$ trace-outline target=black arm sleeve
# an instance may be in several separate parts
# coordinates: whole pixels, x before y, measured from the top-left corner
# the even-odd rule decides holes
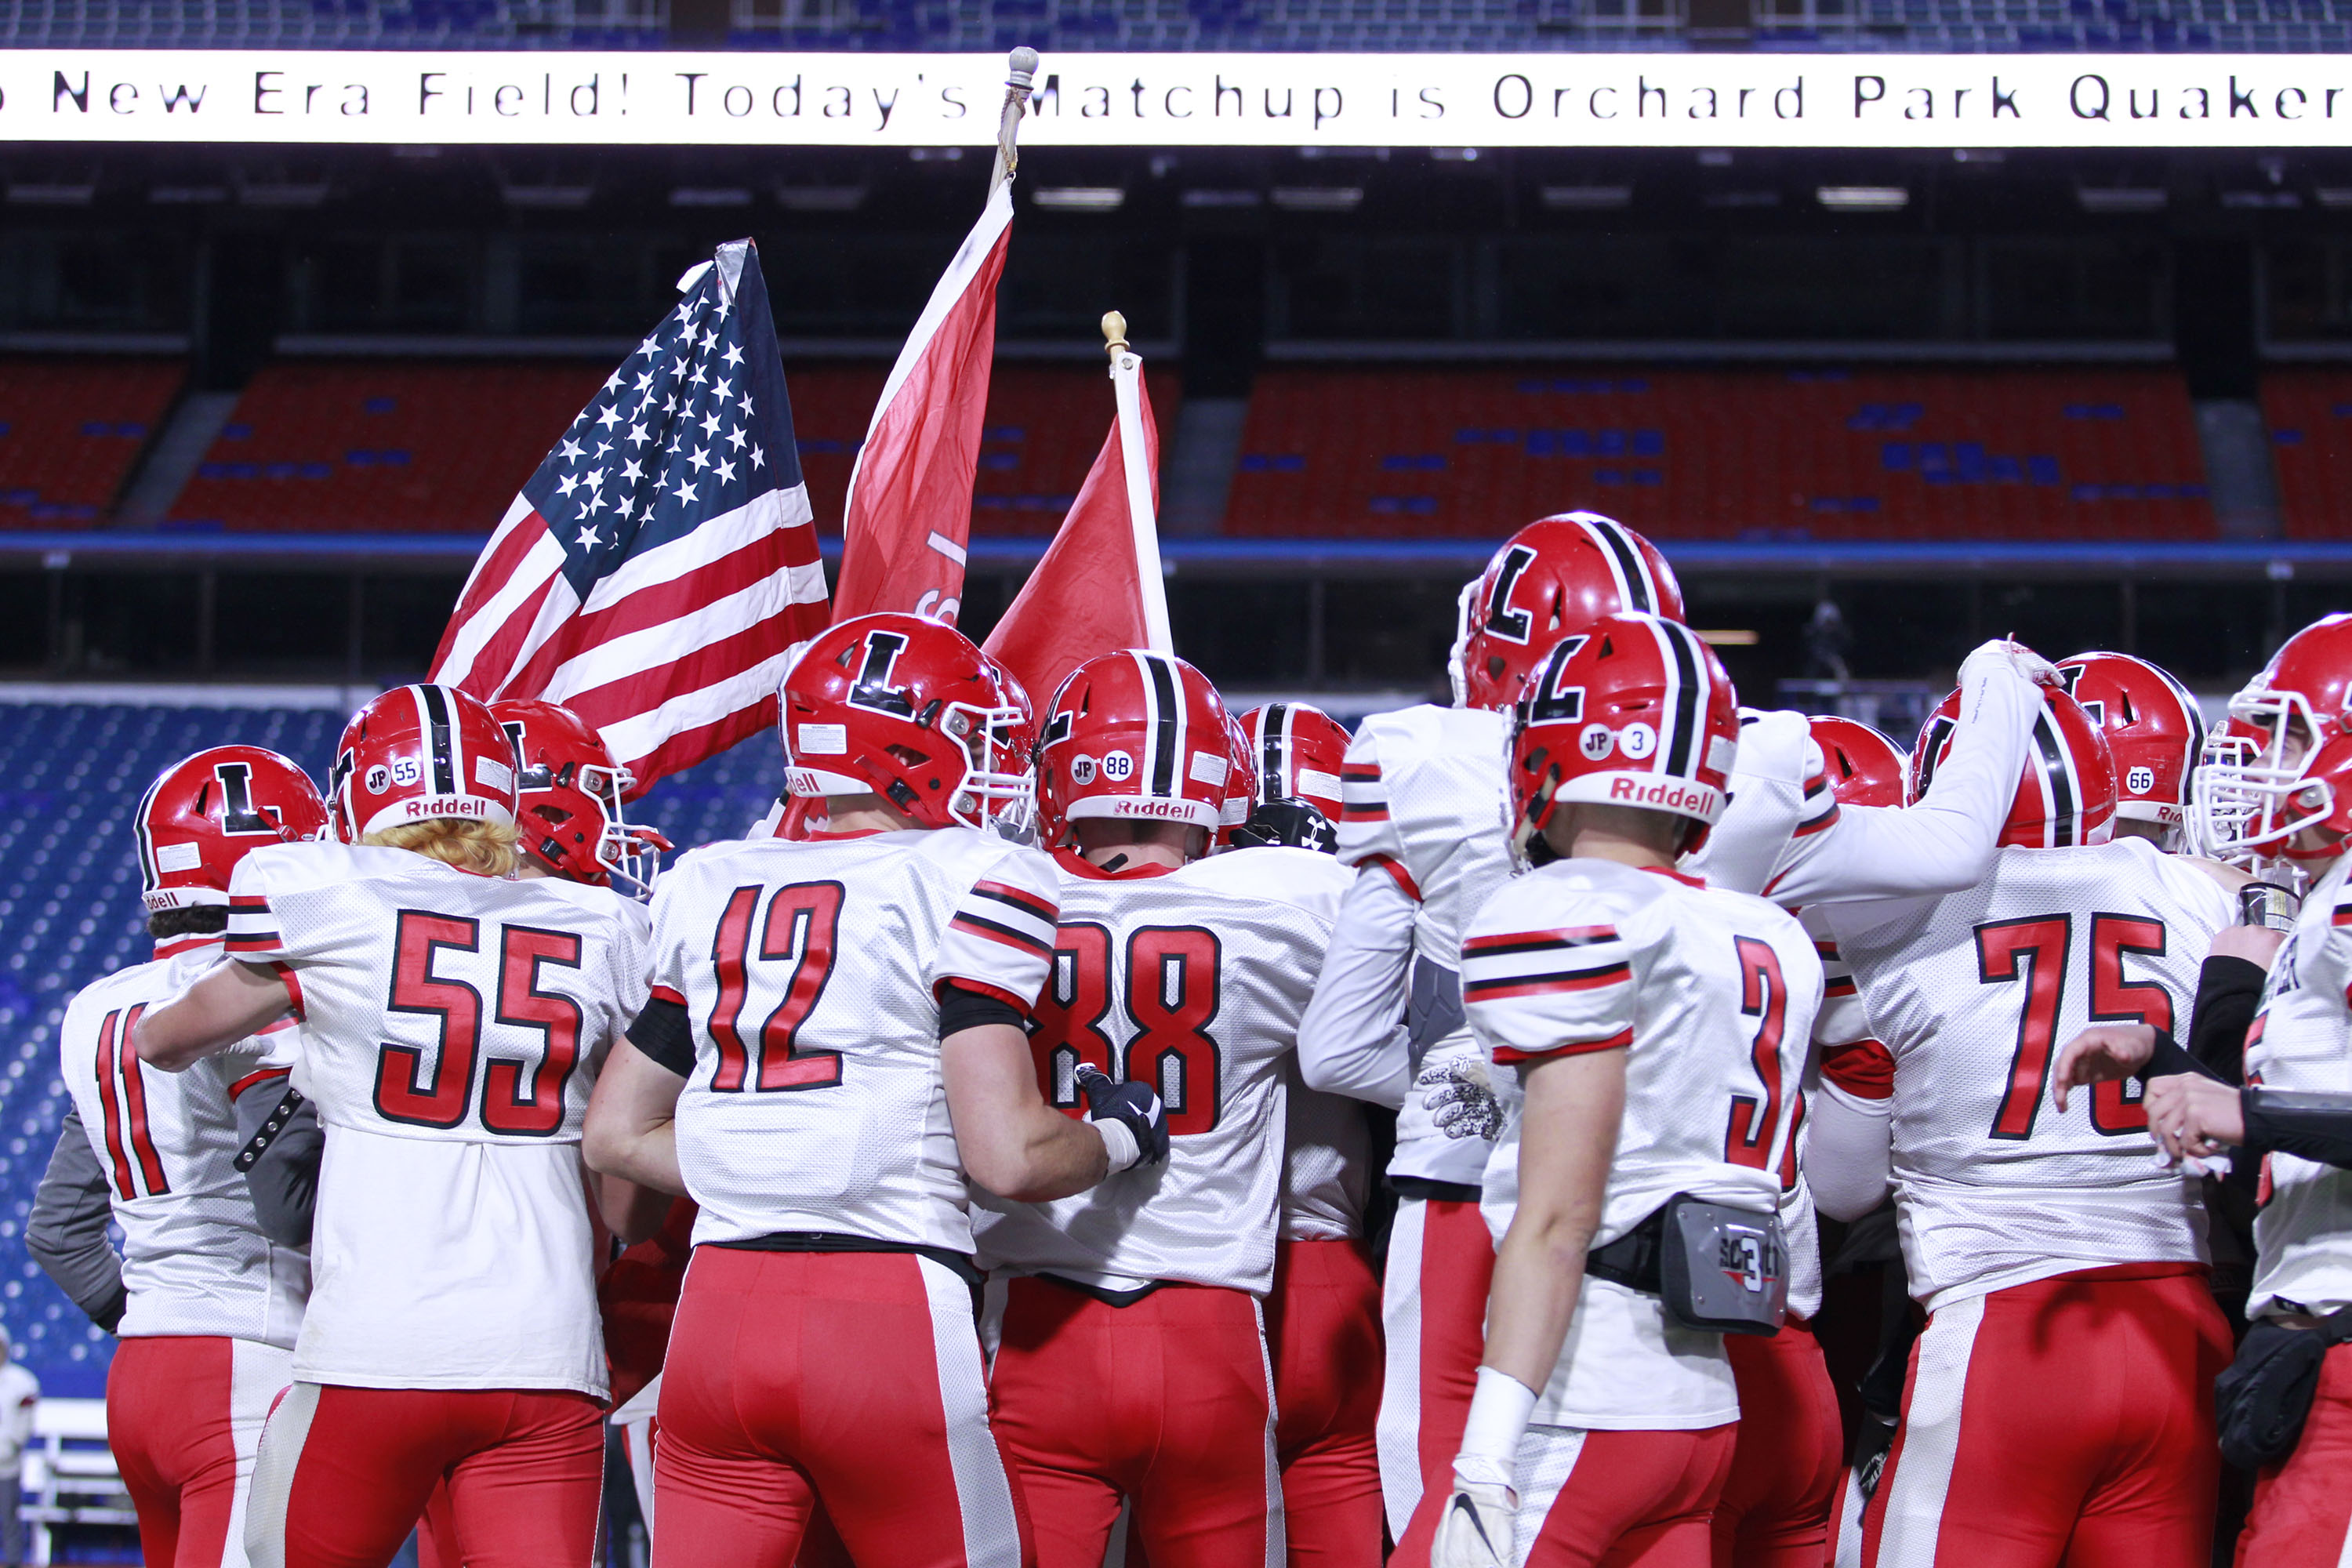
[[[2181,1047],[2168,1031],[2158,1028],[2155,1032],[2155,1042],[2149,1064],[2137,1075],[2143,1082],[2156,1078],[2190,1074],[2200,1075],[2218,1081],[2235,1083],[2236,1079],[2224,1077],[2196,1058],[2190,1052]]]
[[[628,1039],[648,1058],[682,1078],[691,1078],[696,1063],[696,1049],[688,1014],[683,1004],[656,996],[648,1001],[626,1031]]]
[[[2245,1035],[2258,1009],[2268,974],[2261,965],[2239,957],[2213,955],[2204,960],[2193,1012],[2188,1051],[2202,1065],[2229,1082],[2242,1081]]]
[[[103,1331],[114,1332],[128,1304],[121,1261],[105,1234],[111,1212],[107,1180],[76,1109],[68,1111],[25,1224],[26,1251],[58,1287]]]
[[[2283,1090],[2264,1088],[2249,1088],[2240,1090],[2248,1151],[2279,1152],[2340,1168],[2352,1169],[2352,1094]]]
[[[310,1244],[318,1177],[323,1154],[324,1134],[314,1107],[278,1078],[250,1086],[236,1103],[242,1149],[236,1163],[246,1175],[250,1199],[262,1231],[276,1244],[291,1247],[306,1247]]]
[[[942,1040],[963,1030],[992,1024],[1004,1024],[1024,1029],[1028,1021],[1022,1011],[1002,998],[950,981],[941,984],[939,993],[939,1036]]]

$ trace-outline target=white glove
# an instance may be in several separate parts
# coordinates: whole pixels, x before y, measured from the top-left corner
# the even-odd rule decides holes
[[[1501,1128],[1505,1116],[1484,1057],[1463,1055],[1444,1063],[1426,1065],[1415,1081],[1423,1091],[1423,1103],[1436,1127],[1450,1139],[1495,1139]]]
[[[1514,1533],[1517,1502],[1516,1492],[1500,1475],[1499,1466],[1465,1455],[1455,1462],[1454,1484],[1436,1529],[1431,1554],[1432,1568],[1510,1568],[1515,1562]]]
[[[2005,665],[2031,683],[2044,687],[2061,687],[2063,682],[2053,662],[2010,638],[1997,638],[1985,643],[1969,654],[1959,668],[1960,685],[1967,687],[1974,675],[1980,679],[1986,665]]]

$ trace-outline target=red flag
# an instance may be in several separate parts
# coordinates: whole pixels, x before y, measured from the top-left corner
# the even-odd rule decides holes
[[[984,649],[1014,673],[1041,710],[1068,673],[1088,658],[1120,648],[1139,647],[1171,652],[1156,534],[1158,433],[1142,380],[1140,361],[1120,344],[1113,374],[1118,395],[1118,413],[1106,441],[1053,542],[987,640]]]
[[[953,624],[960,604],[994,340],[997,282],[1002,271],[1013,211],[1009,183],[1000,183],[937,287],[891,371],[852,475],[845,508],[843,564],[833,603],[835,621],[878,611],[912,612]]]

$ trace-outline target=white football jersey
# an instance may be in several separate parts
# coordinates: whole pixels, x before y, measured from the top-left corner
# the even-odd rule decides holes
[[[220,938],[190,937],[158,944],[158,957],[96,981],[72,1000],[60,1026],[61,1072],[108,1186],[115,1221],[122,1232],[122,1278],[128,1295],[120,1336],[226,1336],[292,1349],[309,1288],[308,1253],[275,1244],[258,1227],[244,1175],[233,1164],[239,1149],[234,1097],[257,1080],[282,1085],[291,1057],[292,1031],[285,1026],[244,1041],[176,1075],[143,1065],[131,1047],[131,1032],[144,1010],[168,1003],[223,956]]]
[[[1828,907],[1828,925],[1862,992],[1863,1015],[1844,1026],[1883,1042],[1894,1059],[1890,1163],[1913,1295],[1928,1307],[2086,1268],[2144,1262],[2197,1261],[2205,1258],[2203,1206],[2194,1181],[2162,1165],[2131,1084],[2101,1084],[2058,1112],[2048,1086],[2056,1050],[2095,1020],[2185,1027],[2211,934],[2235,918],[2230,896],[2207,874],[2131,837],[2099,846],[2051,850],[2003,847],[1982,886],[1942,898]]]
[[[982,1264],[1024,1273],[1050,1273],[1108,1290],[1129,1290],[1158,1280],[1222,1287],[1264,1295],[1271,1286],[1286,1163],[1286,1067],[1351,872],[1329,856],[1301,848],[1257,848],[1213,856],[1172,869],[1149,866],[1114,876],[1063,851],[1053,977],[1040,1000],[1032,1043],[1046,1100],[1076,1116],[1085,1110],[1074,1076],[1080,1062],[1154,1084],[1168,1110],[1171,1151],[1166,1163],[1138,1167],[1087,1192],[1043,1205],[1013,1204],[984,1195],[974,1217]]]
[[[1503,1067],[1581,1051],[1628,1048],[1625,1107],[1595,1247],[1624,1237],[1676,1194],[1757,1211],[1774,1209],[1798,1186],[1799,1089],[1823,984],[1812,942],[1789,913],[1754,896],[1716,889],[1685,876],[1580,858],[1554,862],[1509,882],[1477,915],[1464,942],[1464,999],[1475,1034]],[[1706,1427],[1738,1418],[1737,1393],[1719,1336],[1669,1326],[1658,1298],[1587,1275],[1559,1364],[1537,1405],[1537,1424],[1606,1429]],[[1523,1102],[1515,1095],[1486,1174],[1483,1210],[1498,1242],[1515,1213]]]
[[[695,1243],[744,1242],[785,1234],[823,1234],[971,1254],[970,1190],[950,1123],[941,1068],[938,987],[951,980],[1030,1011],[1045,982],[1055,943],[1057,879],[1049,858],[991,834],[954,826],[795,841],[753,838],[703,847],[682,858],[656,885],[651,967],[654,994],[683,1004],[691,1022],[697,1060],[676,1110],[680,1170],[699,1208]]]
[[[1412,1069],[1416,1079],[1433,1058],[1440,1064],[1478,1048],[1461,1016],[1459,967],[1462,936],[1474,916],[1512,873],[1507,829],[1508,720],[1494,711],[1422,705],[1365,718],[1349,745],[1343,769],[1339,856],[1351,868],[1384,861],[1415,900]],[[1434,1126],[1418,1088],[1408,1092],[1399,1116],[1391,1174],[1475,1186],[1493,1146],[1483,1139],[1451,1139]]]
[[[401,1388],[568,1388],[603,1396],[607,1377],[593,1291],[593,1246],[578,1146],[588,1098],[605,1055],[645,1003],[646,913],[620,893],[551,878],[507,880],[471,874],[416,853],[380,847],[298,843],[250,852],[232,875],[228,954],[280,972],[303,1019],[293,1084],[315,1104],[326,1131],[312,1237],[313,1291],[295,1354],[295,1378],[314,1383]]]
[[[2347,892],[2352,858],[2339,860],[2305,897],[2296,926],[2273,961],[2261,1010],[2247,1034],[2247,1081],[2283,1090],[2342,1094],[2352,1090],[2352,1014],[2347,1014],[2347,994],[2352,994],[2352,892]],[[2258,1262],[2247,1314],[2251,1320],[2271,1309],[2328,1313],[2352,1304],[2352,1173],[2281,1152],[2267,1155],[2255,1230]]]
[[[1286,1146],[1281,1208],[1281,1237],[1286,1240],[1343,1240],[1360,1237],[1370,1180],[1370,1137],[1363,1104],[1348,1097],[1311,1090],[1300,1079],[1295,1057],[1286,1058]]]

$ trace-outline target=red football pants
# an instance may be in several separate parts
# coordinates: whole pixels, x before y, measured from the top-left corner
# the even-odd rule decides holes
[[[2258,1478],[2252,1509],[2236,1547],[2235,1563],[2242,1568],[2333,1568],[2346,1560],[2352,1534],[2352,1344],[2327,1350],[2311,1409],[2296,1447],[2282,1464],[2263,1468]]]
[[[1281,1568],[1284,1552],[1280,1485],[1275,1454],[1268,1363],[1257,1302],[1241,1290],[1169,1285],[1122,1309],[1045,1279],[1021,1278],[1010,1281],[991,1391],[996,1430],[1019,1479],[1036,1534],[1038,1568],[1100,1568],[1123,1495],[1132,1506],[1131,1538],[1143,1545],[1154,1568]]]
[[[109,1372],[106,1394],[109,1442],[138,1516],[142,1561],[158,1568],[215,1568],[245,1563],[244,1531],[247,1498],[261,1432],[271,1405],[290,1382],[291,1352],[261,1343],[214,1336],[152,1336],[122,1339]]]
[[[653,1561],[656,1568],[786,1568],[794,1559],[819,1497],[853,1559],[884,1568],[1017,1568],[1027,1562],[1013,1490],[989,1423],[988,1392],[969,1286],[944,1264],[910,1253],[770,1253],[707,1246],[695,1248],[675,1320],[658,1403]]]
[[[1273,1290],[1265,1312],[1275,1374],[1277,1454],[1290,1568],[1380,1568],[1382,1549],[1381,1489],[1375,1431],[1379,1407],[1378,1376],[1382,1364],[1380,1286],[1358,1242],[1337,1240],[1284,1240],[1278,1244]]]
[[[1803,1322],[1791,1318],[1774,1336],[1726,1335],[1725,1342],[1737,1381],[1740,1415],[1732,1467],[1713,1516],[1714,1568],[1822,1568],[1829,1552],[1831,1518],[1837,1498],[1844,1442],[1836,1394],[1818,1342]]]
[[[1912,1355],[1899,1436],[1864,1519],[1864,1568],[2205,1568],[2210,1562],[2220,1462],[2213,1416],[2212,1382],[2231,1357],[2231,1335],[2198,1266],[2154,1263],[2082,1270],[1954,1303],[1931,1314]]]
[[[1494,1243],[1476,1202],[1407,1199],[1400,1202],[1391,1235],[1384,1288],[1385,1375],[1379,1417],[1379,1448],[1389,1525],[1398,1542],[1390,1568],[1427,1568],[1435,1524],[1452,1489],[1452,1465],[1459,1448],[1483,1354],[1485,1313],[1494,1265]]]
[[[583,1393],[545,1390],[394,1390],[297,1383],[270,1416],[257,1464],[247,1545],[257,1568],[383,1568],[415,1527],[437,1482],[447,1479],[457,1550],[468,1568],[584,1568],[592,1562],[599,1521],[604,1449],[600,1405]]]
[[[1609,1431],[1530,1426],[1520,1450],[1521,1502],[1517,1522],[1517,1538],[1528,1544],[1525,1568],[1709,1568],[1712,1550],[1710,1519],[1732,1468],[1738,1422],[1705,1429]]]

